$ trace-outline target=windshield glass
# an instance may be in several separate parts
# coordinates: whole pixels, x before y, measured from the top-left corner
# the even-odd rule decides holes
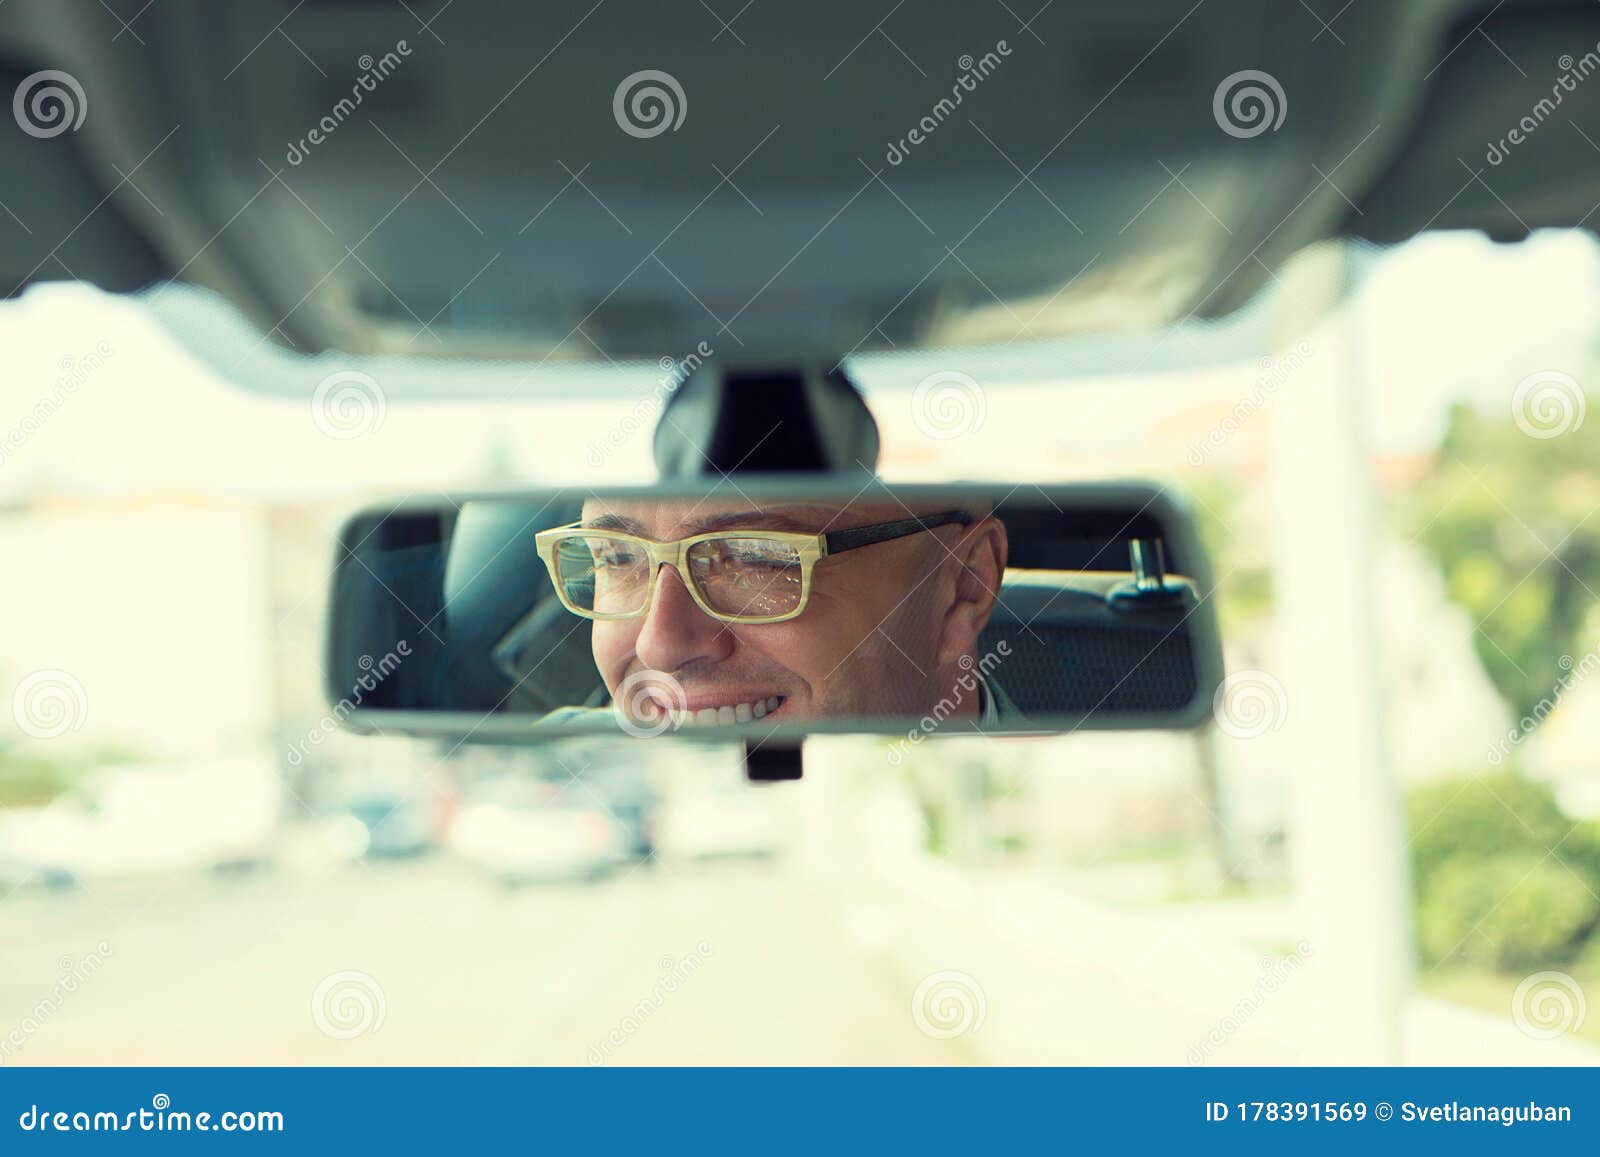
[[[1600,1018],[1566,1014],[1600,991],[1600,422],[1587,412],[1600,376],[1600,250],[1586,233],[1547,233],[1508,247],[1469,234],[1428,237],[1388,252],[1350,251],[1343,304],[1315,309],[1312,278],[1293,274],[1233,321],[1063,342],[913,351],[849,358],[882,432],[882,476],[899,481],[1154,478],[1192,502],[1211,551],[1230,680],[1205,731],[999,740],[944,738],[894,754],[890,737],[813,739],[800,784],[749,787],[727,746],[679,741],[623,749],[586,739],[533,749],[350,735],[322,697],[326,590],[340,518],[356,504],[442,490],[649,482],[653,423],[696,352],[582,370],[404,359],[302,358],[262,342],[219,306],[175,320],[158,304],[76,288],[40,288],[0,307],[0,549],[8,591],[0,615],[0,1063],[1321,1063],[1339,1026],[1314,996],[1327,894],[1306,862],[1316,807],[1315,685],[1296,681],[1289,645],[1325,614],[1303,565],[1341,583],[1351,570],[1308,464],[1341,447],[1374,487],[1371,609],[1381,643],[1381,754],[1404,796],[1405,929],[1418,960],[1415,989],[1398,1007],[1410,1060],[1451,1064],[1600,1060]],[[1356,398],[1357,438],[1308,422],[1299,398]],[[58,999],[63,972],[87,977]]]

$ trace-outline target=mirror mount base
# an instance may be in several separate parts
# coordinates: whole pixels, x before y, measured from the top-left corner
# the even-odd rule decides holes
[[[1116,588],[1107,595],[1107,603],[1114,610],[1129,612],[1182,606],[1188,601],[1188,593],[1185,587],[1169,585],[1166,580],[1165,546],[1160,538],[1146,539],[1136,538],[1129,541],[1130,570],[1133,576],[1132,581]]]
[[[663,479],[736,474],[874,472],[879,454],[879,429],[861,393],[841,365],[804,361],[733,365],[715,359],[698,366],[672,394],[655,428],[653,455]]]
[[[1107,592],[1106,603],[1112,610],[1128,613],[1137,613],[1174,608],[1187,608],[1193,601],[1189,588],[1179,585],[1168,585],[1156,590],[1142,588],[1134,583],[1128,583]]]

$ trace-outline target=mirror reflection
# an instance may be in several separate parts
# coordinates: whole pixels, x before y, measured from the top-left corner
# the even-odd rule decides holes
[[[1205,679],[1206,646],[1193,582],[1175,564],[1202,560],[1169,507],[1151,508],[1154,491],[1065,493],[874,489],[840,496],[724,486],[713,492],[674,497],[639,491],[478,500],[360,516],[346,528],[336,580],[331,662],[335,692],[363,710],[466,712],[516,717],[540,729],[604,728],[645,735],[755,725],[831,730],[848,723],[1012,731],[1056,730],[1064,715],[1125,717],[1130,725],[1183,725]]]

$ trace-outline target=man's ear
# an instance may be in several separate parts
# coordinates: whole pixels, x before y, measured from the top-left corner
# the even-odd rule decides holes
[[[975,654],[979,637],[990,617],[997,599],[1008,556],[1008,539],[1004,524],[997,517],[987,516],[968,526],[951,551],[957,569],[953,595],[942,622],[937,657],[940,666],[957,662],[961,656]]]

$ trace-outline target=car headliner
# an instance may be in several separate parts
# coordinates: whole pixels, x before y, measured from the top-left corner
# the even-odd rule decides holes
[[[704,340],[728,359],[848,353],[1136,329],[1225,315],[1251,300],[1297,250],[1331,236],[1394,243],[1426,229],[1473,228],[1511,239],[1543,226],[1592,224],[1600,183],[1593,143],[1562,125],[1529,135],[1501,165],[1483,159],[1600,39],[1597,6],[1478,0],[1304,0],[1156,0],[1131,6],[965,2],[627,5],[620,0],[558,0],[538,5],[322,0],[253,5],[15,0],[0,10],[0,76],[14,89],[40,69],[62,69],[81,85],[86,114],[78,128],[46,137],[0,122],[0,286],[13,295],[37,281],[76,277],[121,292],[179,280],[222,294],[269,340],[297,350],[512,358],[555,363],[683,355]],[[624,130],[613,97],[641,70],[667,72],[682,91],[682,124],[646,139]],[[1243,128],[1222,100],[1241,73],[1267,73],[1270,124]],[[395,62],[354,113],[310,146],[305,140],[380,57]],[[1600,84],[1563,94],[1573,126],[1600,109]],[[933,111],[982,60],[992,62],[951,113]]]

